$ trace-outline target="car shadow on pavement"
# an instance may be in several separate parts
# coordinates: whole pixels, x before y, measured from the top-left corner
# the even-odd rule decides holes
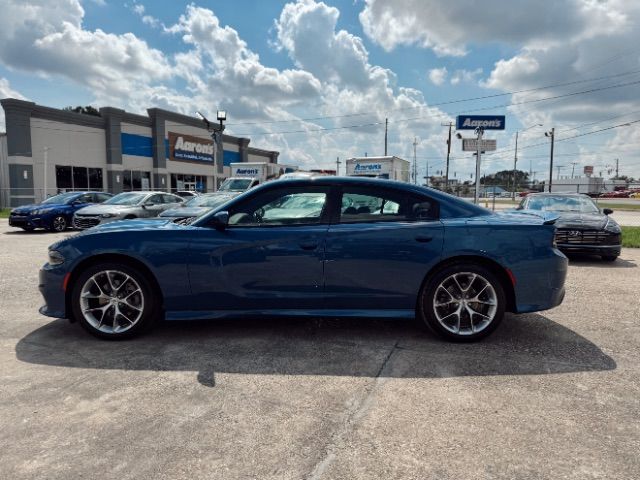
[[[591,267],[612,269],[613,268],[636,268],[638,265],[632,260],[626,260],[623,258],[618,258],[612,262],[603,261],[600,257],[587,255],[573,254],[568,254],[570,265],[574,267]]]
[[[164,322],[148,335],[128,341],[111,342],[98,340],[88,335],[77,325],[71,325],[65,320],[55,320],[30,333],[19,341],[16,347],[17,359],[34,364],[88,369],[167,371],[197,371],[198,382],[206,386],[215,386],[215,373],[287,375],[321,375],[367,377],[418,378],[439,378],[465,376],[550,374],[614,370],[616,362],[593,343],[569,329],[538,314],[508,315],[498,330],[485,340],[470,344],[456,344],[442,341],[408,321],[363,319],[331,320],[270,319],[197,322]]]

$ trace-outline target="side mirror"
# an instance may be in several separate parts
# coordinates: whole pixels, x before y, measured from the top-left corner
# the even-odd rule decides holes
[[[142,206],[144,207],[148,207],[156,205],[152,202],[149,201],[145,202]]]
[[[603,208],[603,212],[606,216],[607,215],[613,214],[613,210],[609,208],[605,208],[604,210]]]
[[[229,219],[229,215],[228,211],[220,211],[213,215],[212,220],[212,224],[216,230],[222,231],[225,230],[228,225]]]

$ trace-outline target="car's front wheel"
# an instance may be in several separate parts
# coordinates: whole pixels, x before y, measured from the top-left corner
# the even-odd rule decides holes
[[[495,330],[503,318],[505,309],[505,295],[503,286],[497,276],[488,269],[480,265],[463,263],[448,266],[438,271],[428,279],[421,292],[418,313],[420,319],[438,335],[451,341],[468,342],[485,337]]]
[[[62,232],[66,230],[68,225],[67,219],[63,216],[61,215],[57,215],[59,216],[55,216],[51,222],[51,225],[50,230],[57,232]]]
[[[102,263],[90,267],[83,271],[75,281],[71,296],[72,316],[91,334],[104,339],[119,339],[132,337],[144,331],[153,324],[157,311],[156,300],[147,278],[136,269],[124,264],[110,263]]]

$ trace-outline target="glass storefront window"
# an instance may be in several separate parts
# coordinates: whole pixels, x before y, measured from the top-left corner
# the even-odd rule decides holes
[[[92,190],[103,190],[103,182],[102,173],[103,173],[101,168],[89,168],[89,188]]]
[[[200,192],[207,192],[207,176],[184,174],[171,174],[170,178],[171,186],[171,191],[176,192],[174,191],[194,190]]]
[[[66,191],[67,190],[73,189],[72,172],[72,168],[69,166],[56,166],[56,186],[59,191],[62,190]]]
[[[74,190],[84,190],[88,189],[88,175],[86,167],[72,167],[73,177],[73,186]]]

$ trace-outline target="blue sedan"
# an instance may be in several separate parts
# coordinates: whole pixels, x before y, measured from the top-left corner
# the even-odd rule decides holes
[[[555,215],[496,214],[450,195],[410,184],[377,179],[322,177],[269,182],[249,191],[193,221],[126,220],[96,227],[49,246],[49,261],[40,271],[40,289],[47,303],[39,310],[45,315],[76,321],[92,334],[105,339],[131,337],[148,329],[161,317],[171,321],[252,316],[314,316],[416,318],[444,338],[455,341],[473,341],[493,332],[507,312],[522,313],[549,309],[563,302],[567,258],[554,247]]]
[[[92,204],[102,203],[112,197],[112,194],[101,192],[81,191],[62,193],[51,197],[38,204],[28,205],[15,208],[10,212],[9,221],[10,226],[21,228],[26,231],[32,231],[38,228],[59,232],[66,230],[71,225],[71,221],[75,212],[80,209]]]

